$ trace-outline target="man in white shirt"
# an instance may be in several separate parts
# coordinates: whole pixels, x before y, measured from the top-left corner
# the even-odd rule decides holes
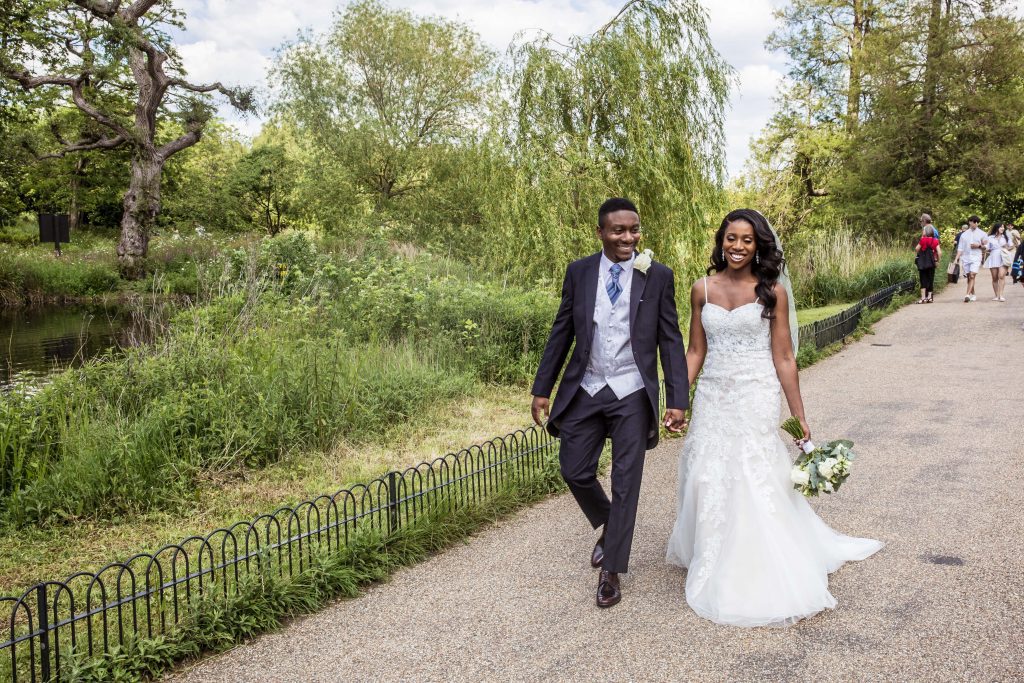
[[[980,219],[977,215],[969,217],[969,228],[961,235],[957,245],[958,249],[956,258],[961,267],[961,272],[967,279],[967,290],[964,297],[964,303],[976,301],[975,290],[975,282],[977,274],[980,270],[982,262],[982,250],[987,234],[979,227]]]

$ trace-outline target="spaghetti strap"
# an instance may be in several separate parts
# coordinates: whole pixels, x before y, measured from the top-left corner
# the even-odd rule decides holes
[[[705,292],[705,304],[709,303],[708,291],[707,284],[707,276],[703,277],[705,278],[702,278],[704,286]]]

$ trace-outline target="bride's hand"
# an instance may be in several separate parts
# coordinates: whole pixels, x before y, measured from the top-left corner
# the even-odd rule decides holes
[[[800,416],[796,416],[799,422],[803,432],[803,439],[796,440],[799,446],[800,442],[809,441],[811,438],[811,433],[808,425],[804,417]]]

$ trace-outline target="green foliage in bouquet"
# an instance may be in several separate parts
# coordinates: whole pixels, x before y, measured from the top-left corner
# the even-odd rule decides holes
[[[794,463],[791,473],[791,479],[795,488],[806,497],[817,496],[820,492],[831,493],[837,491],[849,475],[854,455],[852,450],[853,442],[848,440],[833,440],[817,448],[810,442],[800,444],[803,451]],[[796,417],[791,417],[782,424],[782,429],[797,439],[803,439],[803,431]]]
[[[804,437],[803,429],[799,421],[796,417],[792,416],[782,423],[781,428],[795,439],[803,439]]]

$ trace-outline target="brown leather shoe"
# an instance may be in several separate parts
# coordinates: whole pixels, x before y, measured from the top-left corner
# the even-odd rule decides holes
[[[604,556],[604,548],[605,536],[603,532],[594,547],[591,558],[592,567],[596,568],[600,568],[603,562]]]
[[[621,600],[621,594],[619,576],[618,574],[602,570],[599,575],[599,582],[596,597],[596,603],[598,607],[605,608],[613,606]]]

